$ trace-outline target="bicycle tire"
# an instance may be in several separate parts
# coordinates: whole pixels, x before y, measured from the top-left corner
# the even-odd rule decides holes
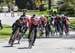
[[[16,38],[18,31],[19,33],[19,28],[13,35],[11,39],[10,47],[11,46],[12,47]]]
[[[32,48],[33,44],[34,36],[34,29],[31,33],[29,43],[29,48]]]

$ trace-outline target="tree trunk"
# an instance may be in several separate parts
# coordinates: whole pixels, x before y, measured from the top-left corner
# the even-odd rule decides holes
[[[48,9],[51,9],[51,0],[48,0]]]

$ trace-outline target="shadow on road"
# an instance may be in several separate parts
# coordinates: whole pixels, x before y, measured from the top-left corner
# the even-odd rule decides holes
[[[4,48],[8,48],[12,46],[3,46]],[[13,47],[15,47],[14,45]]]
[[[19,47],[21,48],[17,48],[20,49],[32,49],[28,47]]]

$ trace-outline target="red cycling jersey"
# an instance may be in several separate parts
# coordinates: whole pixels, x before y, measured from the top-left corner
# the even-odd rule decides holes
[[[44,23],[44,27],[45,26],[47,25],[47,21],[46,17],[40,17],[41,24],[43,20]]]
[[[66,21],[66,24],[70,24],[70,22],[67,16],[63,16]]]
[[[30,28],[31,26],[31,24],[38,25],[40,21],[40,20],[35,18],[32,16],[29,20],[29,24],[28,24]]]

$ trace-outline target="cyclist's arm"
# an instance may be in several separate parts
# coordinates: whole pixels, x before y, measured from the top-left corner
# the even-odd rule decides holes
[[[46,27],[47,23],[47,20],[45,16],[44,20],[44,24]]]

